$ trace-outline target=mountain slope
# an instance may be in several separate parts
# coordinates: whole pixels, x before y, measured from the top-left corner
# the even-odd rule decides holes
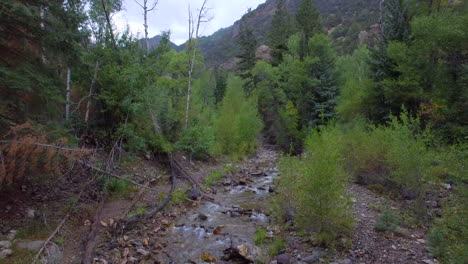
[[[324,25],[326,29],[334,40],[338,50],[344,53],[354,49],[358,41],[359,32],[368,29],[370,25],[375,24],[378,20],[379,0],[360,0],[356,1],[344,0],[315,0],[314,2],[321,14]],[[207,65],[213,65],[225,63],[233,59],[237,53],[238,49],[236,39],[241,23],[244,23],[253,30],[254,34],[257,38],[259,45],[266,44],[267,37],[276,8],[279,0],[268,0],[263,4],[259,5],[256,9],[246,14],[232,26],[222,29],[207,37],[200,38],[200,48],[206,59]],[[286,4],[291,13],[294,14],[298,8],[301,0],[286,0]]]

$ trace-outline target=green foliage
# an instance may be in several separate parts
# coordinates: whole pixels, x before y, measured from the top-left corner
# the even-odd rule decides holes
[[[127,218],[131,218],[138,215],[146,214],[149,211],[144,207],[140,207],[142,206],[138,207],[127,214]]]
[[[279,180],[277,201],[280,203],[279,208],[287,208],[286,203],[293,207],[295,224],[302,230],[312,232],[316,242],[329,246],[336,246],[337,240],[340,236],[345,236],[351,232],[353,223],[350,208],[350,200],[346,193],[348,177],[344,170],[343,143],[343,135],[334,125],[329,127],[322,127],[320,131],[314,131],[307,137],[305,153],[300,157],[283,157],[280,161],[279,165],[282,176]],[[279,212],[285,215],[289,212]]]
[[[214,171],[209,174],[208,175],[205,180],[205,185],[209,187],[210,187],[216,184],[222,179],[229,173],[231,173],[235,171],[235,166],[231,165],[223,169]]]
[[[114,178],[110,178],[106,176],[102,176],[98,178],[98,182],[102,187],[104,192],[105,192],[109,195],[114,199],[118,199],[128,194],[133,191],[133,187],[132,184],[126,181],[120,179]],[[126,178],[130,178],[130,176],[126,176]]]
[[[265,229],[266,228],[260,227],[256,229],[254,236],[254,240],[257,245],[260,245],[264,243],[267,238],[267,230]]]
[[[183,151],[187,153],[192,157],[196,159],[205,159],[209,157],[210,152],[213,147],[214,139],[213,131],[207,127],[204,127],[200,125],[196,125],[188,128],[183,131],[179,141],[175,145],[176,148]]]
[[[337,63],[337,70],[340,76],[339,80],[340,84],[340,94],[337,106],[336,108],[341,121],[349,122],[357,118],[368,116],[369,110],[369,89],[373,84],[370,78],[370,72],[367,62],[369,59],[369,50],[364,46],[359,46],[352,55],[343,56],[338,58]]]
[[[172,193],[172,197],[171,202],[175,204],[179,204],[186,201],[188,199],[187,190],[188,189],[180,189],[182,190],[177,190]]]
[[[221,106],[219,115],[215,122],[215,153],[230,156],[234,158],[239,158],[253,151],[257,144],[257,138],[261,131],[262,127],[262,122],[258,115],[255,98],[246,96],[243,91],[243,83],[241,79],[237,77],[228,77],[226,93]]]
[[[294,25],[294,21],[292,20],[291,16],[288,11],[284,0],[279,0],[274,17],[271,25],[271,29],[268,34],[268,43],[272,50],[273,64],[277,65],[281,62],[283,58],[283,54],[287,51],[287,42],[290,36],[294,34],[296,30]]]
[[[376,219],[375,227],[374,227],[376,231],[381,232],[392,232],[397,228],[399,224],[399,220],[397,214],[393,211],[390,209],[386,208]]]
[[[320,14],[318,10],[314,5],[312,0],[301,0],[299,7],[296,13],[296,24],[299,31],[300,37],[300,57],[302,58],[308,55],[309,51],[307,47],[308,41],[314,35],[321,32],[323,28],[321,21]]]
[[[287,245],[287,244],[284,240],[280,239],[275,239],[272,244],[272,245],[269,246],[268,251],[269,255],[272,256],[276,256],[283,252]]]

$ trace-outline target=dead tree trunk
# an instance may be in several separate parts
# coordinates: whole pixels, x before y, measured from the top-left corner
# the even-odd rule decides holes
[[[208,0],[204,0],[202,6],[198,11],[198,15],[196,19],[194,19],[191,11],[189,6],[189,39],[187,43],[187,48],[189,59],[188,83],[187,86],[186,110],[185,117],[185,128],[187,128],[189,123],[190,100],[191,94],[191,86],[196,55],[196,51],[198,44],[197,42],[199,37],[199,31],[201,23],[206,23],[212,20],[214,18],[209,16],[208,15],[209,10],[206,6]]]
[[[148,26],[147,17],[149,12],[153,11],[156,7],[159,1],[159,0],[154,1],[150,6],[149,8],[148,5],[148,0],[143,0],[143,2],[141,4],[139,1],[135,0],[135,1],[143,10],[144,21],[145,39],[145,47],[146,55],[148,55],[150,50],[148,34]]]

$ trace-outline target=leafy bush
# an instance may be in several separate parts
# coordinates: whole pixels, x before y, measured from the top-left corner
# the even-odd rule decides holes
[[[284,250],[286,246],[286,242],[283,240],[279,239],[275,239],[270,247],[268,248],[268,252],[270,256],[274,256],[278,255]]]
[[[283,211],[291,209],[284,205],[289,203],[295,213],[294,218],[295,224],[302,230],[314,233],[315,242],[329,246],[335,246],[338,238],[342,235],[349,234],[352,230],[353,222],[350,209],[350,200],[346,192],[348,177],[344,170],[344,161],[342,153],[343,141],[343,136],[336,126],[322,127],[320,131],[314,131],[306,139],[305,153],[300,157],[285,157],[281,159],[279,165],[282,176],[279,180],[278,187],[279,196],[277,197],[278,207],[283,209],[282,216],[290,213]]]
[[[399,221],[397,214],[393,211],[387,208],[376,218],[375,229],[376,231],[381,232],[392,232],[398,227]]]
[[[243,82],[239,77],[229,76],[227,82],[226,94],[222,102],[219,116],[215,122],[215,153],[230,156],[234,158],[239,158],[252,152],[257,145],[256,139],[262,129],[262,122],[257,111],[257,106],[255,98],[248,97],[244,94],[243,87]]]
[[[196,159],[204,159],[208,157],[213,145],[214,140],[214,136],[212,130],[206,127],[196,125],[188,128],[183,131],[180,140],[176,144],[176,148],[183,151],[187,153],[192,157]]]

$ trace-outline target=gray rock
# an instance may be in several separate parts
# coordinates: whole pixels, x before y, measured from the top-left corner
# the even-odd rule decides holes
[[[198,216],[198,220],[199,218],[201,221],[205,221],[209,218],[204,214],[200,213]]]
[[[16,237],[16,235],[18,231],[16,230],[10,230],[10,231],[7,236],[7,239],[11,241],[15,239]]]
[[[305,256],[306,257],[302,258],[302,261],[308,264],[311,264],[316,262],[326,254],[323,250],[319,249],[316,249],[311,255]]]
[[[260,257],[260,249],[257,247],[247,243],[246,243],[238,246],[237,247],[238,252],[240,256],[241,256],[247,260],[253,262],[256,260],[258,260]]]
[[[287,254],[281,254],[276,257],[276,260],[278,264],[291,264],[295,262],[295,259],[289,255]]]
[[[10,249],[3,249],[5,250],[0,250],[0,259],[4,259],[11,255],[12,255],[13,251]]]
[[[44,261],[49,264],[60,264],[63,257],[63,254],[57,245],[53,243],[48,243],[48,244],[45,251],[48,254],[44,257]],[[17,246],[20,248],[29,250],[33,251],[37,251],[44,245],[45,241],[39,240],[33,241],[29,241],[25,240],[17,243]]]
[[[345,259],[340,263],[345,264],[352,264],[352,261],[349,259]]]
[[[34,209],[29,208],[28,210],[27,208],[26,214],[29,219],[34,219],[37,213],[36,212]]]
[[[406,238],[410,238],[411,236],[411,234],[409,230],[404,228],[398,227],[393,231],[396,235]]]
[[[200,196],[201,198],[201,192],[197,189],[194,188],[187,190],[187,192],[186,192],[188,196],[188,198],[192,200],[197,200]]]
[[[144,257],[148,257],[150,254],[151,253],[143,249],[139,248],[138,250],[137,248],[137,253],[138,253],[144,256]]]
[[[0,241],[0,249],[10,249],[12,245],[10,241]]]

